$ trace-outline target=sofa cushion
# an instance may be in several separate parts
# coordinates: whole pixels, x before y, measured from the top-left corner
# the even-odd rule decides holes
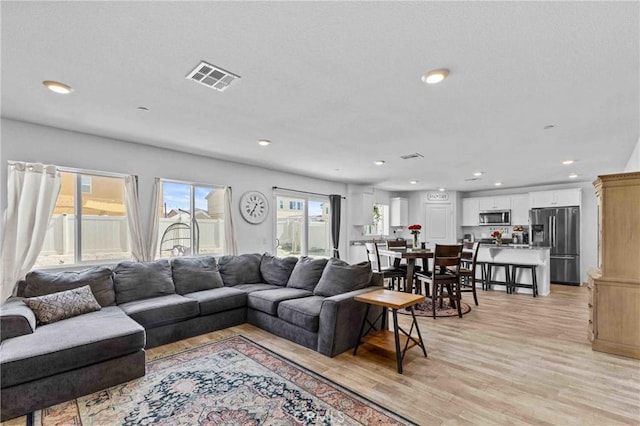
[[[304,289],[313,291],[321,277],[324,269],[328,261],[326,258],[320,258],[316,259],[304,256],[299,258],[291,274],[286,287]]]
[[[321,296],[311,296],[302,298],[294,299],[283,301],[278,305],[277,314],[279,318],[287,322],[298,326],[308,331],[315,332],[319,331],[319,317],[323,302],[325,298]]]
[[[27,334],[33,333],[36,328],[36,318],[34,312],[24,303],[23,298],[9,298],[0,308],[0,341]]]
[[[296,257],[279,258],[266,253],[262,257],[260,265],[260,272],[265,283],[282,286],[286,286],[290,276],[298,260]]]
[[[280,302],[291,299],[312,296],[313,294],[311,291],[291,288],[280,288],[276,289],[252,292],[248,296],[247,305],[250,308],[264,312],[271,315],[276,315],[278,306]]]
[[[179,257],[175,258],[171,261],[172,275],[176,293],[184,295],[185,294],[222,287],[224,285],[218,267],[216,260],[213,256],[204,256],[202,257]]]
[[[242,291],[246,293],[251,293],[256,291],[260,291],[277,289],[282,287],[270,284],[260,283],[256,283],[254,284],[242,284],[234,286],[234,288]]]
[[[38,324],[48,324],[87,313],[100,310],[101,307],[94,297],[90,287],[88,285],[82,287],[37,297],[29,298],[24,299],[24,303],[33,311],[36,317]]]
[[[328,297],[367,287],[372,277],[371,262],[363,262],[352,265],[338,259],[330,258],[317,285],[314,290],[314,294]]]
[[[137,300],[167,295],[175,293],[170,264],[166,258],[151,262],[135,262],[127,261],[119,263],[114,269],[114,285],[116,296],[116,301],[118,305]]]
[[[228,255],[220,257],[218,260],[219,269],[225,286],[233,286],[239,284],[243,284],[262,283],[262,278],[260,272],[260,264],[262,255],[257,253],[252,254],[244,254],[237,256]]]
[[[133,301],[118,305],[123,311],[146,329],[179,322],[195,317],[199,315],[199,309],[198,302],[194,299],[181,296],[176,294],[163,296]]]
[[[247,293],[234,287],[223,287],[209,290],[205,290],[197,292],[185,294],[184,297],[191,298],[198,302],[201,316],[239,308],[246,307],[247,301]]]
[[[37,327],[34,333],[3,341],[0,347],[0,374],[2,378],[1,386],[4,388],[79,368],[139,351],[145,344],[144,328],[131,319],[118,307],[113,306],[54,323]]]
[[[25,280],[24,297],[36,297],[59,292],[89,285],[96,299],[101,306],[111,306],[115,304],[115,294],[111,269],[103,266],[96,267],[77,272],[64,272],[52,273],[40,271],[32,271],[27,274]]]

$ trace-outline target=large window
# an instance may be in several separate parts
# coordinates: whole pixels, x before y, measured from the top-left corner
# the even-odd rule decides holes
[[[278,208],[276,216],[275,243],[275,250],[278,257],[295,256],[330,257],[332,249],[330,234],[330,215],[328,198],[318,196],[312,197],[283,194],[276,194],[276,204]]]
[[[124,198],[124,176],[70,169],[61,169],[61,188],[42,249],[35,263],[34,267],[45,267],[59,265],[70,265],[86,263],[101,263],[105,261],[118,261],[131,258],[127,213]]]
[[[381,204],[374,204],[373,210],[372,225],[366,225],[364,231],[365,235],[389,235],[389,206]]]
[[[206,185],[163,180],[161,184],[162,191],[160,202],[159,230],[158,234],[159,242],[156,257],[175,257],[180,256],[224,254],[224,188],[212,185]]]

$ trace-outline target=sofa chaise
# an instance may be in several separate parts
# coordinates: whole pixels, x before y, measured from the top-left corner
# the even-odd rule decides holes
[[[354,296],[382,286],[382,275],[372,273],[369,263],[350,265],[337,259],[278,258],[265,253],[234,256],[163,259],[151,262],[121,262],[112,269],[105,266],[95,267],[84,271],[52,273],[33,271],[18,286],[17,297],[11,298],[0,307],[0,422],[143,376],[145,372],[145,349],[247,322],[282,337],[331,357],[355,346],[366,306],[354,301]],[[378,317],[381,309],[372,309],[369,314],[371,322]]]

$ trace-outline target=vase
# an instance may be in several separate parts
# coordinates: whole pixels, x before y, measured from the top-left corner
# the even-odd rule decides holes
[[[418,234],[414,234],[413,239],[413,247],[414,249],[418,249],[419,247],[418,238]]]
[[[496,238],[496,240],[495,241],[497,246],[502,246],[502,240],[500,238]]]

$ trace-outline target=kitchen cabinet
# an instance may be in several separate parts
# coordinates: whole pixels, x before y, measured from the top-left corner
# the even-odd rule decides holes
[[[359,244],[350,245],[349,250],[349,263],[353,264],[367,261],[368,259],[366,249],[363,243]]]
[[[389,225],[392,227],[404,227],[408,225],[408,199],[400,197],[390,198],[390,221]]]
[[[511,206],[511,225],[528,225],[529,222],[530,198],[528,194],[520,194],[518,195],[512,195],[510,200]]]
[[[511,208],[510,203],[510,197],[506,196],[497,196],[493,197],[479,197],[479,211],[505,210],[509,210]]]
[[[356,193],[350,194],[350,207],[351,225],[371,225],[373,222],[373,214],[374,198],[372,193],[368,193]]]
[[[546,191],[529,192],[530,199],[530,207],[533,208],[556,207],[577,206],[581,206],[581,189],[577,188],[578,189],[570,189]]]
[[[479,198],[462,198],[462,226],[479,226]]]
[[[640,281],[640,233],[640,222],[638,218],[638,207],[640,203],[640,172],[599,176],[594,183],[598,202],[598,268],[590,270],[588,283],[589,295],[589,312],[588,337],[591,341],[593,350],[640,359]]]

